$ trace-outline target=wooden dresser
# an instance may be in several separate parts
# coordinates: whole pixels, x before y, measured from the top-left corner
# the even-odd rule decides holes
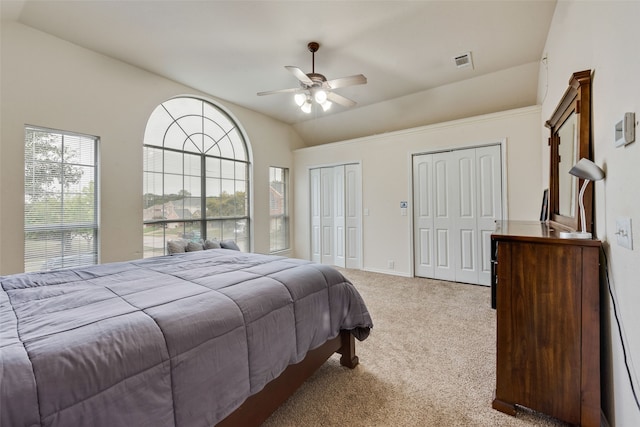
[[[552,416],[572,424],[584,426],[600,426],[599,248],[601,243],[597,240],[562,239],[552,226],[538,222],[503,221],[498,223],[492,237],[492,303],[497,310],[497,364],[496,389],[493,408],[512,415],[516,413],[517,404]]]

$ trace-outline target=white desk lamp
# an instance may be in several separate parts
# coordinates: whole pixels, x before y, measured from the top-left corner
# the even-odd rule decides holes
[[[572,175],[584,180],[583,184],[579,193],[579,205],[582,231],[568,232],[560,232],[560,237],[565,238],[588,239],[592,237],[591,233],[586,231],[586,224],[584,204],[584,193],[589,182],[601,180],[605,177],[604,171],[594,163],[586,158],[582,158],[575,164],[569,172]]]

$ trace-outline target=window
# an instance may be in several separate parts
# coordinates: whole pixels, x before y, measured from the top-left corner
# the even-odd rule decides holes
[[[289,249],[289,226],[288,203],[288,174],[289,172],[287,168],[270,167],[269,172],[270,212],[270,252],[275,252]]]
[[[156,256],[165,254],[167,241],[180,238],[201,239],[234,240],[243,251],[249,251],[249,178],[250,166],[247,145],[238,126],[223,110],[205,101],[188,97],[181,97],[169,100],[158,106],[151,115],[147,124],[144,140],[143,191],[143,245],[144,257]]]
[[[66,267],[97,264],[98,232],[98,196],[97,175],[98,138],[96,137],[27,126],[25,130],[25,155],[24,264],[25,271],[51,270]]]

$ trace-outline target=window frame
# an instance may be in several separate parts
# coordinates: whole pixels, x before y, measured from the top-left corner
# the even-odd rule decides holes
[[[99,156],[100,138],[96,136],[32,125],[25,125],[24,190],[25,197],[23,219],[24,244],[23,249],[23,266],[25,272],[44,271],[98,264],[100,247],[100,198],[99,183],[100,161]],[[36,159],[34,155],[27,152],[31,143],[28,138],[35,133],[52,135],[60,139],[60,161],[52,161],[51,157]],[[34,212],[37,196],[28,187],[34,185],[34,178],[50,165],[54,165],[54,171],[57,166],[61,175],[50,182],[42,182],[36,185],[42,186],[40,195],[43,199],[41,207],[45,212]],[[92,143],[92,154],[88,157],[80,154],[81,159],[72,160],[78,152],[68,155],[65,146],[73,144],[73,139],[77,139],[79,144]],[[87,196],[91,205],[89,212],[93,211],[92,218],[87,221],[77,217],[86,210],[86,206],[79,205],[73,209],[65,209],[65,205],[72,201],[79,203],[86,202]],[[84,237],[86,250],[82,250],[83,242],[75,243],[76,248],[70,247],[77,236]],[[90,170],[92,174],[85,187],[81,181],[86,170]],[[73,174],[79,173],[78,169],[83,170],[73,183]],[[63,173],[69,168],[75,168],[75,172]],[[37,262],[41,263],[40,268],[32,267]],[[75,186],[75,192],[71,190],[71,185]],[[39,237],[31,238],[37,232]],[[66,183],[68,179],[72,180],[70,184]],[[59,243],[60,249],[55,248]],[[45,173],[52,173],[50,169]],[[54,220],[57,212],[58,218]],[[31,171],[31,176],[26,175]],[[55,190],[56,185],[60,190]]]
[[[251,165],[249,144],[238,122],[221,107],[210,101],[197,97],[187,95],[169,99],[158,105],[149,118],[143,144],[144,163],[143,168],[143,257],[167,255],[167,241],[177,238],[196,240],[214,238],[221,240],[233,239],[244,251],[251,251]],[[173,164],[182,172],[167,172],[167,155],[182,155],[182,165]],[[162,159],[158,170],[150,170],[148,156],[155,149]],[[174,194],[167,188],[181,186],[182,199],[168,200]],[[186,109],[180,114],[170,106],[171,102],[184,102]],[[157,203],[148,200],[151,186],[156,190]],[[161,189],[148,185],[148,180],[155,176]],[[211,215],[211,209],[219,209],[218,215]],[[198,172],[187,172],[186,164]],[[196,105],[200,107],[200,111],[188,110]],[[168,185],[167,178],[173,178],[173,185]],[[201,129],[193,130],[197,123],[201,123]],[[176,184],[181,176],[181,185]],[[187,156],[194,161],[187,161]],[[147,211],[153,209],[154,214]]]
[[[290,237],[290,169],[285,167],[269,166],[269,202],[270,224],[269,230],[270,234],[269,247],[270,253],[277,253],[291,250]],[[281,197],[279,203],[282,203],[281,213],[274,214],[274,197],[276,194]],[[282,192],[272,186],[274,182],[281,182],[274,180],[276,174],[282,175]],[[282,241],[283,245],[277,245],[278,241]],[[278,226],[274,227],[274,221]]]

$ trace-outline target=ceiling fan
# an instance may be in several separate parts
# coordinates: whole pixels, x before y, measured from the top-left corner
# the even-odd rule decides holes
[[[313,100],[322,107],[325,112],[331,107],[332,103],[336,103],[345,107],[352,107],[356,105],[355,101],[338,94],[332,91],[339,88],[367,83],[366,77],[361,74],[329,80],[323,75],[315,72],[315,53],[320,47],[319,43],[311,41],[308,45],[308,49],[312,54],[312,73],[304,73],[300,68],[292,66],[285,66],[299,81],[301,87],[261,92],[256,94],[260,96],[281,93],[294,93],[294,99],[303,112],[310,114]]]

